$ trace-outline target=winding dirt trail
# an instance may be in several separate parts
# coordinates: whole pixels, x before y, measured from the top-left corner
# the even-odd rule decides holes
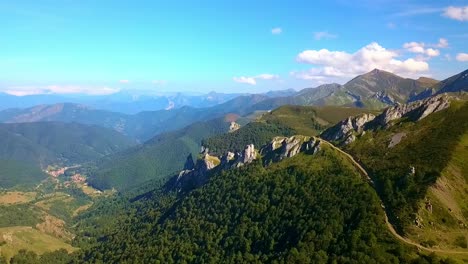
[[[396,238],[405,243],[416,247],[420,250],[424,250],[428,252],[436,252],[448,254],[463,254],[468,255],[468,251],[462,251],[443,249],[437,249],[425,247],[409,239],[404,237],[397,233],[393,226],[390,222],[385,208],[384,211],[385,221],[389,230]],[[374,183],[365,169],[349,154],[337,147],[331,143],[325,140],[320,138],[322,142],[328,145],[332,148],[346,156],[359,171],[361,175],[369,182],[371,186],[375,188]],[[383,201],[380,198],[380,196],[378,196],[382,205],[383,205]]]

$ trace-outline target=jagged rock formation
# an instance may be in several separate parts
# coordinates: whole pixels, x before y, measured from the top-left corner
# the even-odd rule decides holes
[[[193,159],[191,153],[187,158],[186,165],[183,170],[179,173],[176,180],[175,187],[178,189],[182,188],[186,188],[194,186],[198,186],[206,182],[208,172],[220,164],[220,160],[215,156],[211,156],[207,153],[203,153],[201,158],[197,160],[197,162],[193,165]],[[191,168],[190,164],[194,166]]]
[[[233,132],[239,129],[241,126],[237,123],[233,121],[230,123],[229,132]]]
[[[414,102],[409,104],[399,105],[387,108],[384,112],[376,117],[371,114],[364,114],[357,116],[348,118],[340,122],[336,125],[328,129],[321,134],[321,137],[327,140],[338,142],[339,144],[346,145],[351,143],[355,140],[357,136],[362,135],[367,130],[371,130],[383,127],[388,127],[392,125],[394,120],[397,120],[405,117],[412,121],[418,121],[431,114],[447,108],[450,106],[450,97],[446,95],[439,95],[423,100]]]
[[[413,121],[418,121],[422,119],[430,114],[434,113],[449,107],[450,103],[448,96],[444,95],[439,96],[431,97],[427,99],[418,101],[408,104],[400,105],[388,108],[380,115],[374,120],[374,125],[385,127],[390,125],[391,121],[405,117],[409,117]]]
[[[200,155],[202,156],[196,162],[194,166],[190,169],[190,165],[193,164],[192,155],[188,156],[183,170],[178,174],[173,187],[179,190],[184,189],[189,189],[204,184],[209,177],[209,174],[214,168],[222,170],[239,167],[252,162],[257,158],[257,152],[253,144],[248,144],[242,152],[237,153],[229,152],[220,157],[212,156],[208,153],[208,149],[203,147],[202,147]]]
[[[323,138],[330,141],[343,141],[345,145],[353,142],[356,138],[355,134],[360,134],[364,132],[364,125],[375,119],[375,116],[371,114],[362,114],[354,117],[349,117],[323,132],[321,136]]]
[[[291,137],[276,137],[268,144],[262,148],[260,152],[264,158],[264,164],[268,164],[272,162],[277,162],[285,158],[289,158],[295,156],[301,152],[305,152],[309,153],[314,154],[320,149],[320,140],[313,137],[301,136],[296,135]]]
[[[261,156],[263,157],[264,165],[279,161],[283,159],[292,157],[302,152],[310,154],[314,154],[319,151],[321,142],[319,138],[298,135],[290,137],[276,137],[268,144],[263,147],[258,152],[254,145],[250,144],[245,147],[243,151],[235,153],[230,151],[219,157],[210,155],[207,148],[202,147],[199,159],[194,163],[191,155],[188,155],[184,168],[169,184],[171,189],[182,190],[188,190],[202,185],[207,181],[211,172],[236,168],[249,164],[256,160]]]

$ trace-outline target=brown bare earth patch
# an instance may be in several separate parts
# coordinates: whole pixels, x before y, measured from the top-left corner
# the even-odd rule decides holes
[[[1,194],[0,195],[0,204],[3,205],[9,205],[25,203],[32,201],[35,198],[36,194],[35,192],[19,192],[13,191],[15,192],[8,192]]]
[[[65,229],[65,222],[62,220],[48,214],[44,214],[43,218],[43,222],[36,225],[36,228],[40,231],[49,234],[53,235],[55,237],[70,241],[75,236]]]
[[[73,216],[77,216],[80,213],[87,210],[88,209],[94,204],[92,203],[90,203],[79,207],[73,212]]]

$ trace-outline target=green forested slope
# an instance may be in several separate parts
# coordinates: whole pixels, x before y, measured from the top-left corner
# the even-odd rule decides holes
[[[124,149],[134,145],[134,141],[126,137],[115,131],[97,126],[91,126],[74,123],[46,122],[31,123],[0,124],[0,168],[0,187],[10,187],[24,184],[29,185],[37,183],[46,176],[40,171],[50,165],[56,165],[65,166],[87,162]]]
[[[101,189],[107,189],[114,188],[121,190],[130,188],[149,180],[160,179],[178,171],[182,170],[187,155],[191,153],[195,155],[199,152],[202,139],[228,131],[230,125],[223,118],[220,118],[205,122],[198,122],[179,130],[172,132],[164,133],[155,137],[141,145],[117,154],[108,156],[86,167],[82,172],[88,175],[90,184]]]
[[[346,148],[352,155],[358,158],[373,178],[394,222],[400,231],[404,232],[406,227],[415,221],[420,201],[424,198],[429,187],[435,183],[450,160],[462,137],[468,133],[468,103],[464,101],[452,101],[450,108],[430,115],[422,120],[417,122],[402,120],[388,129],[380,129],[374,132],[370,131]],[[396,133],[404,133],[404,137],[399,144],[390,149],[389,142]],[[410,173],[413,166],[415,173]]]
[[[290,136],[296,133],[293,129],[279,124],[274,124],[263,122],[252,122],[231,133],[216,135],[203,140],[202,145],[207,148],[208,148],[210,153],[218,155],[222,155],[228,151],[233,151],[237,152],[243,150],[246,145],[253,144],[256,146],[262,146],[271,141],[272,138],[276,136]]]
[[[388,231],[385,225],[383,212],[376,194],[341,154],[323,145],[322,150],[313,156],[302,154],[265,168],[261,166],[261,160],[246,167],[214,175],[208,183],[185,196],[177,197],[173,193],[153,192],[126,206],[128,216],[121,216],[120,223],[92,247],[85,250],[77,256],[75,262],[136,263],[345,263],[410,263],[418,256],[396,241]],[[439,263],[433,257],[431,263]]]
[[[265,145],[273,138],[277,136],[291,136],[295,134],[314,136],[343,119],[357,114],[375,112],[370,110],[359,108],[328,106],[319,107],[313,106],[298,106],[286,105],[272,111],[264,114],[254,122],[250,123],[236,131],[229,133],[214,136],[203,140],[202,145],[208,148],[210,153],[214,154],[221,155],[228,151],[241,151],[248,144],[253,144],[258,147]]]

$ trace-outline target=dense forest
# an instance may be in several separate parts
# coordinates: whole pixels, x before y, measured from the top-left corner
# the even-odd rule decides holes
[[[210,153],[220,156],[226,153],[227,151],[236,152],[243,150],[246,145],[253,144],[259,147],[264,145],[271,141],[275,136],[291,136],[295,134],[294,130],[288,127],[278,124],[273,124],[262,122],[252,122],[243,127],[242,128],[231,133],[218,135],[202,140],[202,145],[208,149]]]
[[[81,169],[81,173],[89,176],[89,183],[99,189],[109,189],[114,188],[118,190],[122,190],[131,188],[150,180],[157,180],[168,176],[182,169],[187,155],[191,153],[195,156],[200,150],[202,139],[215,135],[224,133],[228,131],[229,125],[223,117],[204,122],[198,122],[176,131],[164,133],[156,136],[143,144],[116,154],[107,156],[92,163],[88,164]]]
[[[302,154],[264,168],[259,161],[237,170],[224,171],[213,176],[206,185],[183,196],[161,191],[153,191],[134,199],[113,203],[115,207],[124,206],[126,214],[119,216],[105,236],[101,237],[76,256],[74,262],[148,263],[319,263],[439,263],[437,257],[415,256],[410,249],[396,241],[387,230],[378,198],[370,185],[363,180],[348,161],[335,151],[325,147],[314,156]],[[116,211],[108,204],[108,215],[114,215]],[[88,216],[97,219],[106,219],[101,215]],[[81,235],[92,234],[85,231]]]

